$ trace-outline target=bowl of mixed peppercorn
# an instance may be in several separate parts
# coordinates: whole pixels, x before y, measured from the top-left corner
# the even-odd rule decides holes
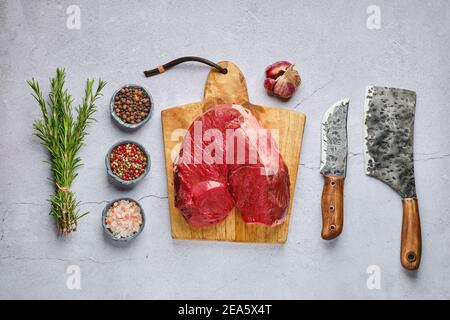
[[[120,186],[129,187],[133,186],[143,179],[147,174],[150,168],[150,158],[149,154],[142,145],[134,141],[126,140],[114,144],[107,153],[105,161],[107,172],[113,182]]]
[[[112,117],[122,128],[129,129],[136,129],[144,125],[148,121],[151,116],[153,106],[153,102],[151,96],[145,88],[139,85],[129,84],[117,90],[112,96],[110,104],[110,110]]]

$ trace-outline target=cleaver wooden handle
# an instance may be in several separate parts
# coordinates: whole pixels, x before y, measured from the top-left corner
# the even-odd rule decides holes
[[[419,213],[418,200],[411,198],[411,199],[402,199],[403,207],[402,238],[401,241],[401,263],[403,267],[409,270],[415,270],[419,268],[421,257],[421,251],[422,247],[421,238],[421,230]]]
[[[321,203],[323,223],[321,235],[323,239],[328,240],[334,239],[341,234],[343,227],[343,197],[344,177],[340,176],[324,176],[324,184]]]

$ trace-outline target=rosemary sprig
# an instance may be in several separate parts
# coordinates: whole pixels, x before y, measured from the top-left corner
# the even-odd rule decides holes
[[[94,80],[87,79],[86,87],[82,104],[75,109],[75,119],[72,113],[72,97],[65,88],[65,69],[57,68],[56,77],[50,79],[51,90],[47,102],[44,99],[38,83],[34,78],[27,82],[34,92],[33,96],[39,104],[42,114],[42,119],[36,120],[33,125],[36,135],[47,149],[50,155],[50,162],[56,190],[49,200],[52,206],[50,214],[55,218],[59,232],[64,235],[76,230],[78,220],[88,212],[80,214],[77,207],[79,203],[75,199],[74,194],[70,189],[73,181],[77,175],[76,171],[81,165],[81,159],[77,154],[83,144],[87,126],[94,120],[93,115],[96,109],[95,102],[102,95],[101,91],[107,83],[99,79],[97,87],[93,92]]]

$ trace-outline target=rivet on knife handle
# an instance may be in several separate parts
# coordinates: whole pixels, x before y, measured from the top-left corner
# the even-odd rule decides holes
[[[421,257],[421,231],[419,214],[418,203],[417,199],[402,199],[403,207],[403,215],[401,249],[401,263],[403,267],[409,270],[415,270],[419,268]]]
[[[341,234],[343,227],[343,198],[344,176],[338,176],[332,177],[328,176],[324,176],[324,184],[321,203],[322,207],[322,217],[323,223],[321,235],[323,239],[328,240],[334,239]]]

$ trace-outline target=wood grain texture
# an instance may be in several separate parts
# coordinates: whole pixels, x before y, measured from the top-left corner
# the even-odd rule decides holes
[[[418,203],[417,199],[402,199],[403,209],[403,215],[401,247],[401,255],[400,257],[402,266],[409,270],[415,270],[419,268],[420,264],[422,251],[420,218],[419,213]]]
[[[204,101],[166,109],[161,112],[163,134],[164,140],[168,195],[171,225],[171,234],[174,239],[209,240],[273,243],[286,243],[296,181],[299,165],[303,134],[306,117],[303,113],[285,109],[254,105],[249,102],[248,94],[245,79],[240,70],[232,62],[221,62],[220,65],[228,69],[228,73],[225,75],[213,70],[209,73],[205,87]],[[226,219],[220,223],[210,227],[202,228],[192,228],[185,220],[178,209],[174,205],[173,166],[173,159],[178,154],[185,131],[179,129],[188,129],[192,122],[206,110],[220,103],[233,103],[240,104],[249,109],[266,129],[279,129],[279,149],[289,170],[290,180],[290,204],[288,210],[288,216],[285,222],[275,227],[244,223],[237,210],[233,209]]]
[[[340,235],[343,229],[343,219],[344,205],[343,194],[345,177],[340,176],[324,176],[324,184],[321,202],[322,212],[322,219],[323,223],[321,235],[323,239],[330,240],[335,238]]]

